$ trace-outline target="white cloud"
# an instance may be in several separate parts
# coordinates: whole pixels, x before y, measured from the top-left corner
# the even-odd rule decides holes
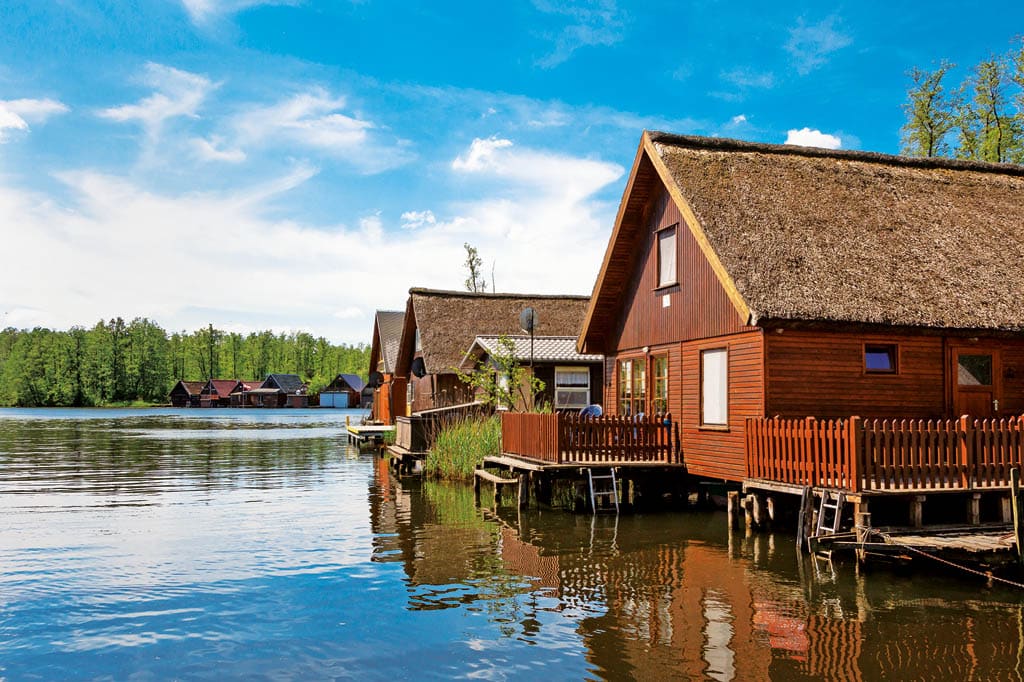
[[[253,107],[235,118],[234,125],[240,141],[247,144],[276,145],[297,145],[313,150],[323,151],[346,160],[366,172],[378,172],[404,164],[413,158],[406,141],[390,139],[372,122],[341,113],[347,103],[344,98],[331,96],[321,88],[315,88],[309,92],[298,94],[272,105]]]
[[[452,169],[463,171],[478,171],[491,164],[495,151],[504,148],[514,145],[510,140],[492,137],[485,139],[474,139],[467,154],[458,156],[452,163]]]
[[[144,189],[132,178],[109,176],[86,170],[59,174],[73,200],[63,204],[0,180],[0,243],[19,257],[0,270],[0,311],[17,311],[17,326],[43,325],[63,328],[117,315],[150,317],[169,329],[196,329],[210,322],[238,331],[304,329],[337,341],[367,342],[371,331],[371,310],[401,308],[410,286],[461,289],[465,241],[478,247],[488,276],[493,266],[499,290],[547,293],[586,293],[592,287],[615,213],[615,204],[597,199],[595,195],[625,172],[618,165],[509,145],[493,147],[489,157],[479,157],[475,170],[452,171],[467,181],[501,183],[502,191],[444,205],[444,214],[456,216],[444,222],[431,218],[440,207],[410,211],[404,219],[423,219],[415,231],[388,224],[382,213],[366,214],[353,225],[316,225],[297,219],[272,219],[279,196],[309,179],[316,171],[304,165],[262,184],[223,192],[170,193]],[[182,284],[207,280],[213,272],[219,281],[237,283],[212,300],[206,287]],[[402,266],[401,277],[379,278],[383,249]],[[372,280],[374,287],[354,286]]]
[[[737,68],[729,71],[721,72],[721,78],[738,87],[745,89],[751,88],[766,89],[771,88],[774,84],[774,75],[769,72],[761,72],[746,68]]]
[[[58,101],[50,99],[17,99],[13,100],[0,100],[0,144],[8,139],[5,130],[12,130],[29,131],[29,123],[40,123],[44,122],[53,115],[67,112],[69,110],[67,106]]]
[[[623,37],[624,17],[616,5],[615,0],[598,0],[590,2],[552,2],[548,0],[534,0],[534,6],[543,13],[560,15],[567,18],[568,22],[556,36],[549,37],[555,44],[554,50],[536,63],[543,68],[552,68],[568,60],[579,48],[593,46],[611,46],[621,41]]]
[[[194,23],[198,25],[204,25],[219,17],[237,12],[258,5],[296,5],[298,0],[181,0],[182,4]]]
[[[734,116],[730,121],[730,124],[734,126],[742,124],[747,122],[747,117],[742,114]]]
[[[810,26],[806,25],[803,19],[799,17],[797,27],[790,29],[790,37],[784,48],[794,57],[796,70],[799,74],[804,75],[826,63],[828,55],[852,43],[851,37],[838,31],[836,27],[840,20],[835,16],[831,16],[818,23]]]
[[[429,210],[423,211],[408,211],[401,214],[400,218],[404,229],[413,229],[436,224],[436,218],[433,212]]]
[[[823,133],[818,130],[806,127],[801,129],[792,129],[788,130],[785,144],[832,149],[839,149],[842,145],[842,141],[840,137],[831,134]]]
[[[466,153],[452,160],[451,168],[456,171],[500,180],[503,184],[512,183],[522,187],[529,187],[533,193],[540,195],[555,194],[576,200],[580,200],[623,176],[624,169],[617,164],[601,161],[568,156],[551,152],[516,148],[510,140],[493,137],[474,139]]]
[[[219,136],[213,136],[209,139],[203,138],[193,138],[191,142],[196,157],[202,161],[216,161],[232,163],[239,163],[243,161],[247,158],[245,152],[239,148],[223,148],[223,138]]]
[[[136,103],[103,109],[99,112],[99,116],[118,122],[136,122],[141,125],[152,143],[158,139],[167,120],[179,117],[197,118],[199,109],[210,92],[218,86],[202,75],[151,62],[146,65],[142,82],[156,91],[152,94]]]

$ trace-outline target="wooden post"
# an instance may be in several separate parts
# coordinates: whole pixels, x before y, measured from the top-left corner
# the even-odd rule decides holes
[[[802,492],[797,526],[796,545],[798,552],[802,553],[807,551],[807,539],[811,533],[813,516],[813,503],[814,499],[812,487],[806,485]]]
[[[528,507],[529,494],[526,474],[520,474],[519,476],[517,488],[517,500],[519,509],[524,509]]]
[[[764,493],[753,493],[753,518],[755,527],[760,528],[764,527],[766,523],[766,499]]]
[[[926,495],[914,495],[911,501],[910,512],[910,525],[916,528],[922,527],[923,523],[923,504],[926,498]]]
[[[754,527],[753,504],[753,494],[748,494],[743,498],[742,503],[744,511],[745,523],[748,530]]]
[[[766,503],[767,517],[770,524],[775,521],[776,517],[775,504],[775,497],[772,495],[768,495],[766,499]]]
[[[869,512],[865,511],[857,511],[855,506],[855,525],[856,539],[858,543],[864,543],[868,538],[868,530],[871,526],[871,516]],[[863,563],[867,557],[864,549],[858,548],[856,552],[858,560]]]
[[[851,492],[861,492],[861,461],[864,456],[863,449],[863,432],[862,421],[859,416],[851,416],[848,421],[847,439],[849,466],[849,480],[848,485]]]
[[[1015,467],[1010,470],[1011,486],[1011,496],[1012,500],[1011,504],[1013,516],[1014,529],[1014,533],[1016,541],[1016,548],[1019,560],[1024,563],[1024,525],[1022,517],[1024,513],[1021,506],[1020,483],[1020,472],[1019,468]]]
[[[738,529],[740,525],[740,515],[741,511],[740,500],[740,495],[739,491],[729,491],[727,495],[728,524],[731,529]]]
[[[980,525],[980,503],[981,493],[976,492],[971,494],[971,497],[968,502],[968,509],[969,523],[972,525]]]
[[[480,506],[480,477],[475,475],[474,476],[474,497],[476,506]]]
[[[1010,494],[1006,494],[1001,497],[1001,518],[1002,522],[1008,524],[1013,522],[1012,501],[1012,497]]]
[[[959,440],[959,456],[958,461],[961,472],[961,486],[965,489],[970,489],[972,476],[971,457],[971,452],[973,449],[973,440],[971,430],[970,420],[968,416],[964,415],[960,417],[958,424]]]

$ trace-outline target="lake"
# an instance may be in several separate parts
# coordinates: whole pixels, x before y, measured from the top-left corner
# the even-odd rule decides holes
[[[1024,592],[966,576],[861,572],[853,564],[835,566],[796,554],[792,536],[730,532],[723,513],[694,511],[644,515],[575,515],[559,511],[479,510],[470,487],[394,476],[379,456],[350,447],[343,433],[347,410],[0,410],[0,680],[328,679],[778,679],[1020,679],[1024,657]]]

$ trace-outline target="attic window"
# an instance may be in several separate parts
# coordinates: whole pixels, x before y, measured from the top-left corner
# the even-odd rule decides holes
[[[658,260],[658,288],[665,287],[677,284],[678,280],[677,273],[677,254],[676,243],[677,225],[657,232]]]
[[[898,357],[897,346],[894,344],[866,344],[864,348],[864,368],[866,373],[895,374],[898,370]]]

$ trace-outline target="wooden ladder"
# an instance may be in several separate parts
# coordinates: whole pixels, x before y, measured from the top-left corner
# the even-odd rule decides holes
[[[845,502],[845,493],[826,490],[822,492],[818,513],[815,537],[819,537],[823,535],[834,535],[839,531],[842,518],[843,507]]]
[[[608,474],[595,475],[592,468],[587,468],[588,480],[592,511],[595,515],[598,511],[597,504],[597,499],[601,497],[610,497],[614,504],[615,513],[619,514],[619,504],[617,482],[614,468],[609,467]],[[610,487],[599,487],[607,481],[610,481]],[[598,487],[595,487],[595,482],[598,482]]]

